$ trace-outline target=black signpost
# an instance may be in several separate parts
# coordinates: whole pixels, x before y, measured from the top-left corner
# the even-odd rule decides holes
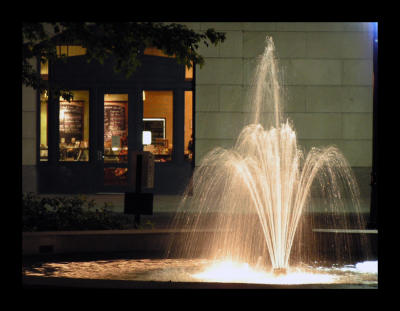
[[[124,211],[125,214],[131,214],[135,215],[134,221],[135,223],[135,229],[140,225],[140,215],[153,215],[153,193],[143,193],[141,188],[148,188],[152,184],[148,182],[150,177],[152,178],[153,171],[151,171],[153,158],[149,156],[145,157],[146,153],[140,153],[138,152],[133,155],[134,159],[132,159],[131,163],[131,167],[137,166],[135,167],[135,176],[132,176],[132,180],[134,179],[135,188],[135,192],[125,192]],[[144,184],[144,180],[147,182]]]

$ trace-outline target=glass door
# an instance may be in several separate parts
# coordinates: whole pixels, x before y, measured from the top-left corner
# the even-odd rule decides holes
[[[104,129],[102,142],[103,141],[101,154],[103,161],[103,183],[104,189],[112,190],[123,191],[129,186],[128,155],[128,137],[129,133],[128,128],[129,113],[128,108],[128,94],[126,93],[113,94],[105,93],[103,99],[103,108],[104,106],[103,119]]]
[[[174,146],[174,127],[173,94],[173,90],[143,90],[143,120],[142,118],[143,126],[142,139],[143,151],[151,152],[154,156],[156,162],[171,162]]]

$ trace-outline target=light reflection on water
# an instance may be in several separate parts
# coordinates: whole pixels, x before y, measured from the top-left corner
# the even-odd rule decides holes
[[[212,261],[205,259],[114,259],[105,260],[70,262],[61,262],[45,263],[24,268],[23,274],[30,276],[75,278],[113,280],[117,280],[173,282],[209,282],[265,284],[364,284],[377,285],[377,261],[372,261],[342,266],[335,265],[331,267],[318,266],[317,262],[314,266],[306,265],[291,267],[286,275],[275,276],[272,272],[249,266],[248,264],[229,261]]]

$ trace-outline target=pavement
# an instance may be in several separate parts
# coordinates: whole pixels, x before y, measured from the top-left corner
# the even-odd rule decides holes
[[[78,279],[70,278],[47,277],[23,276],[23,288],[30,289],[66,289],[70,288],[91,289],[163,289],[211,289],[215,290],[232,289],[314,289],[377,289],[378,285],[364,284],[298,284],[292,285],[270,284],[231,283],[211,282],[198,282],[144,281],[112,280]]]

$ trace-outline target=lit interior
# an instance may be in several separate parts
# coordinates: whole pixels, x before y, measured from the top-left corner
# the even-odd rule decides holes
[[[71,91],[74,99],[69,102],[60,97],[59,125],[60,141],[60,152],[59,157],[60,161],[89,161],[89,91]]]
[[[152,91],[144,90],[143,111],[143,117],[144,131],[151,131],[151,144],[144,144],[143,149],[144,151],[148,151],[154,154],[156,162],[163,162],[170,161],[171,159],[173,147],[173,91]]]

